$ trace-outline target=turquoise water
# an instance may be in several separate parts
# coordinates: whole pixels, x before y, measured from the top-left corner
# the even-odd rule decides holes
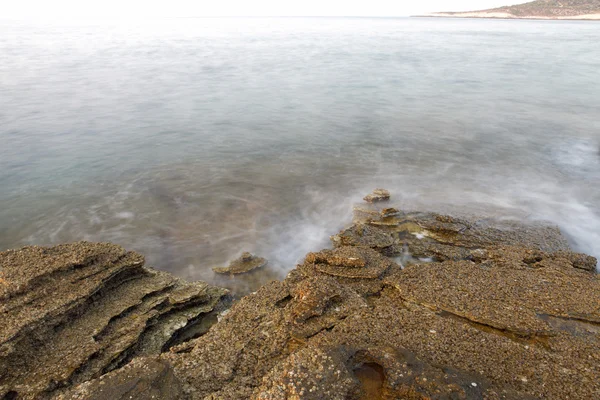
[[[599,22],[336,18],[234,18],[70,23],[0,21],[0,249],[77,240],[112,241],[145,254],[149,264],[191,279],[217,280],[209,269],[248,249],[269,258],[273,276],[280,276],[308,251],[327,245],[328,237],[349,221],[351,204],[375,187],[387,187],[402,207],[481,213],[532,220],[544,219],[560,225],[576,249],[600,256],[600,26]]]

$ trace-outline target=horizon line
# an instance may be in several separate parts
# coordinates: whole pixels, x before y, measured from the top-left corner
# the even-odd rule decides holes
[[[90,19],[109,19],[126,18],[149,19],[206,19],[229,18],[379,18],[383,19],[404,18],[417,17],[424,14],[416,15],[394,15],[390,16],[378,15],[227,15],[193,16],[170,16],[148,15],[101,15],[97,16],[87,15],[59,16],[60,15],[52,16],[33,15],[23,16],[0,16],[0,20],[38,19],[39,20],[67,20]]]

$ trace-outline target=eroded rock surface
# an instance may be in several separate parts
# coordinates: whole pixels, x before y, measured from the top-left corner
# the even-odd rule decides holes
[[[394,212],[392,218],[401,218],[403,222],[382,227],[363,221],[332,237],[335,249],[312,253],[282,282],[273,282],[234,305],[228,315],[206,335],[160,357],[170,361],[187,394],[193,398],[314,399],[552,399],[596,397],[600,389],[600,279],[590,270],[596,259],[569,251],[558,229],[551,227],[484,223],[431,214]],[[390,218],[389,212],[378,212],[372,218]]]
[[[150,400],[154,399],[173,400],[185,398],[180,383],[174,375],[172,368],[167,362],[151,358],[140,358],[135,359],[121,369],[106,374],[97,379],[86,382],[58,396],[59,400],[79,399],[96,400]]]
[[[218,312],[227,291],[202,282],[186,283],[167,274],[144,268],[143,256],[111,244],[81,242],[53,247],[27,247],[0,253],[0,312],[2,323],[0,330],[0,397],[37,398],[49,397],[62,388],[98,377],[125,364],[130,360],[140,355],[158,355],[209,319],[212,311]]]
[[[357,207],[354,225],[331,237],[334,248],[311,253],[282,281],[274,281],[236,302],[203,336],[181,343],[168,338],[170,330],[157,329],[161,320],[178,325],[190,320],[189,310],[205,315],[201,306],[214,303],[224,292],[214,288],[172,282],[174,278],[142,269],[140,257],[113,246],[74,256],[69,267],[32,247],[21,251],[36,253],[34,259],[22,259],[9,252],[2,253],[4,286],[2,310],[10,322],[2,331],[2,394],[28,396],[32,393],[69,399],[124,398],[128,395],[191,399],[568,399],[600,397],[600,281],[594,257],[571,252],[557,227],[530,225],[383,209],[376,203]],[[93,299],[95,306],[77,304],[79,297],[57,289],[78,281],[76,290]],[[56,364],[59,357],[84,361],[57,368],[54,376],[44,367]],[[34,263],[36,258],[46,260],[30,272],[17,272],[14,266]],[[128,299],[119,305],[109,301],[104,292],[124,290],[117,298]],[[48,321],[61,321],[54,333],[48,332]],[[134,319],[122,318],[133,310],[142,310]],[[50,273],[71,277],[63,280],[46,277]],[[90,331],[82,321],[98,321]],[[147,317],[152,311],[169,317]],[[73,248],[63,248],[57,253],[78,251]],[[173,392],[165,393],[164,386],[172,384]],[[202,299],[185,308],[191,298]],[[133,282],[143,279],[148,283],[136,286]],[[32,377],[24,373],[31,367]]]

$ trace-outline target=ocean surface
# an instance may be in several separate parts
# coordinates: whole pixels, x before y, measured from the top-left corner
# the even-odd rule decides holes
[[[600,257],[600,23],[575,21],[511,21],[410,18],[272,18],[188,19],[55,22],[0,21],[0,250],[31,244],[52,244],[76,240],[111,241],[145,254],[148,264],[186,278],[251,289],[264,280],[282,277],[309,251],[328,246],[328,237],[350,222],[352,205],[377,186],[391,190],[395,203],[404,208],[478,214],[529,221],[546,220],[561,227],[575,249]],[[269,268],[251,278],[219,278],[210,269],[225,264],[246,250],[270,259]]]

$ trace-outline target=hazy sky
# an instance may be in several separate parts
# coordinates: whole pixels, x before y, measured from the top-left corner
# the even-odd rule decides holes
[[[434,11],[454,11],[482,9],[528,1],[510,0],[426,0],[411,1],[392,0],[0,0],[0,17],[70,18],[75,17],[140,16],[317,16],[401,16]]]

